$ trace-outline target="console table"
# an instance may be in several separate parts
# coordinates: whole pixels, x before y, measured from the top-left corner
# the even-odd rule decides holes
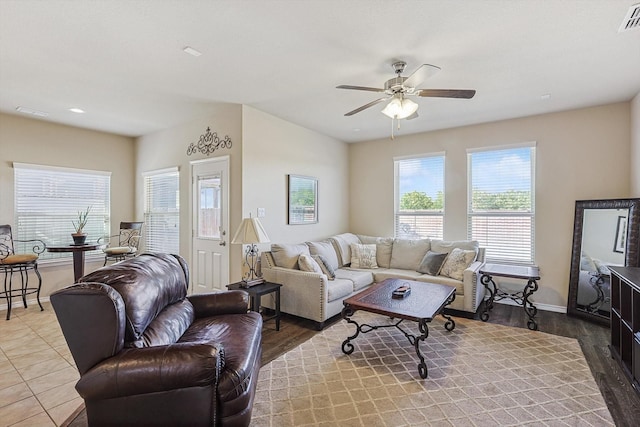
[[[535,317],[537,313],[537,309],[529,299],[538,288],[537,280],[540,279],[538,266],[524,266],[493,264],[486,264],[478,271],[481,275],[481,282],[489,293],[489,297],[486,301],[484,309],[480,316],[481,320],[486,322],[489,318],[489,312],[493,307],[494,300],[501,300],[507,298],[523,306],[525,312],[528,317],[527,326],[530,330],[537,330],[538,326]],[[527,280],[527,283],[522,292],[509,293],[499,289],[493,279],[493,277],[501,277]]]
[[[612,357],[618,361],[624,373],[629,379],[636,392],[640,395],[640,267],[609,267],[611,272],[611,342],[610,349]]]

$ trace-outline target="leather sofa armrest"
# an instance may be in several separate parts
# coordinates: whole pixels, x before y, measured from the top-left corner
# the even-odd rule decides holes
[[[203,294],[192,295],[188,297],[194,308],[195,317],[200,318],[223,314],[239,314],[248,312],[249,302],[249,298],[248,293],[242,290],[231,290],[231,291]]]
[[[221,350],[209,344],[193,343],[177,343],[171,345],[124,350],[115,356],[104,360],[89,370],[81,377],[76,386],[78,392],[85,400],[97,400],[167,391],[181,388],[211,386],[216,388],[220,372],[223,358]]]

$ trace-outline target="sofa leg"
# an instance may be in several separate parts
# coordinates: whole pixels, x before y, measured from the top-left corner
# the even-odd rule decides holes
[[[325,325],[325,322],[315,322],[315,326],[317,331],[322,331]]]

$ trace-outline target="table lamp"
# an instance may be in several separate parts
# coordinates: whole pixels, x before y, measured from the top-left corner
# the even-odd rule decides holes
[[[245,251],[245,262],[249,267],[249,271],[244,274],[240,285],[246,288],[264,283],[264,279],[260,276],[256,270],[256,266],[259,254],[256,243],[267,243],[270,241],[265,230],[259,220],[251,217],[243,219],[231,242],[233,244],[244,244],[248,245]]]

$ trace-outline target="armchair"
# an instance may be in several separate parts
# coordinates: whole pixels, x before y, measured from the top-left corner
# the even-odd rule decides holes
[[[80,283],[51,294],[51,301],[80,375],[76,389],[85,402],[89,425],[247,426],[250,422],[261,357],[261,333],[262,319],[259,314],[248,311],[248,294],[242,290],[187,296],[188,269],[184,259],[177,255],[144,253],[135,258],[104,267],[81,278]]]
[[[42,279],[38,269],[37,261],[40,254],[44,252],[46,248],[45,243],[41,240],[34,239],[28,240],[21,240],[13,239],[11,225],[0,225],[0,272],[4,272],[4,290],[0,292],[0,297],[5,296],[7,303],[7,311],[6,320],[10,320],[12,305],[12,299],[17,296],[22,297],[23,305],[27,309],[27,303],[26,296],[35,293],[40,310],[44,310],[39,298],[42,283]],[[33,245],[31,253],[15,253],[14,242],[28,243]],[[38,283],[37,287],[30,287],[28,271],[33,270],[38,278]],[[13,277],[14,273],[19,273],[21,281],[20,289],[13,289]]]
[[[139,248],[139,244],[141,237],[141,232],[144,222],[120,222],[120,229],[119,234],[107,237],[107,246],[102,250],[105,254],[105,260],[103,266],[105,266],[109,260],[114,261],[121,261],[130,258],[135,257]],[[98,243],[102,243],[101,239],[99,239]],[[118,244],[114,244],[116,240]]]

